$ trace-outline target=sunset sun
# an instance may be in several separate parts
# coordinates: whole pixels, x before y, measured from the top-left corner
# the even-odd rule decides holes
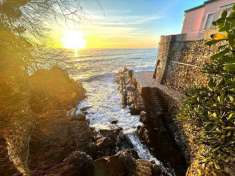
[[[80,31],[65,31],[62,36],[61,40],[62,40],[63,47],[65,48],[74,49],[78,49],[85,48],[86,46],[86,40],[85,40],[82,32]]]

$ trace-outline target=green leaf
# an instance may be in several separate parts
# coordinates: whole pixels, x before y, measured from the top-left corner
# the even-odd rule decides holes
[[[235,63],[227,63],[225,64],[224,65],[224,70],[231,72],[234,72],[235,74]]]
[[[223,60],[225,63],[235,63],[235,57],[224,57]]]
[[[230,113],[227,119],[227,120],[231,120],[235,119],[235,112],[231,112],[233,113]]]
[[[230,50],[231,49],[227,48],[218,53],[212,56],[211,55],[211,59],[217,59],[221,57],[230,52]]]
[[[211,57],[211,61],[203,67],[202,71],[206,74],[208,81],[206,85],[196,87],[186,92],[187,96],[187,100],[181,112],[185,116],[190,120],[195,121],[197,125],[199,124],[200,131],[198,143],[195,141],[196,144],[201,144],[206,145],[208,151],[203,154],[202,160],[207,164],[216,162],[219,165],[215,165],[216,169],[220,170],[221,166],[219,163],[229,157],[234,147],[235,142],[231,140],[235,132],[235,111],[234,112],[235,106],[235,6],[233,6],[233,11],[228,17],[226,12],[222,12],[222,17],[215,22],[216,28],[222,31],[226,31],[226,33],[219,33],[213,36],[213,40],[207,42],[207,45],[216,45],[215,48],[218,47],[217,52]]]

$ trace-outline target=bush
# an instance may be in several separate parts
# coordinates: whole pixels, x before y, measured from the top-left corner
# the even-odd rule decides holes
[[[186,92],[187,97],[185,100],[180,112],[178,116],[180,120],[189,119],[198,125],[201,130],[199,137],[199,144],[203,144],[206,148],[206,153],[203,154],[202,163],[206,165],[212,165],[214,169],[220,172],[226,169],[222,166],[229,165],[235,161],[233,161],[235,154],[235,79],[235,5],[232,12],[228,15],[226,10],[218,20],[213,23],[217,26],[219,32],[211,36],[212,40],[206,43],[209,45],[218,45],[218,52],[211,57],[211,63],[207,64],[203,69],[203,72],[208,76],[208,85],[205,87],[196,87]]]

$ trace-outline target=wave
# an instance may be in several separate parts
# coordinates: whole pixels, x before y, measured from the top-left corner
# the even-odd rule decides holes
[[[78,60],[78,59],[71,60],[67,60],[66,63],[82,63],[95,62],[99,62],[108,61],[112,62],[110,61],[121,60],[142,60],[146,58],[147,57],[122,57],[127,55],[120,56],[122,55],[115,55],[118,57],[103,57],[105,58],[96,57],[90,58],[92,57],[87,57],[87,59]]]
[[[115,70],[113,70],[109,72],[101,73],[97,74],[97,72],[94,72],[93,75],[89,76],[88,77],[84,75],[84,78],[80,78],[79,80],[85,82],[91,82],[97,80],[103,80],[109,78],[114,77],[115,73],[116,75],[120,69],[121,69],[123,68],[118,68]],[[136,72],[150,71],[154,71],[154,66],[150,66],[149,65],[145,66],[140,66],[135,67],[135,66],[131,68],[130,66],[129,68],[134,70]],[[75,71],[74,75],[76,72],[76,70],[73,71]],[[86,69],[89,70],[89,68]]]
[[[91,82],[95,80],[99,80],[112,77],[116,74],[114,73],[104,73],[96,75],[95,75],[88,77],[90,78],[87,78],[79,79],[84,82]]]
[[[107,57],[114,56],[121,56],[134,55],[139,54],[137,55],[142,54],[146,54],[146,51],[140,51],[142,52],[134,50],[136,52],[122,53],[114,53],[110,51],[107,53],[101,54],[97,53],[86,55],[74,57],[70,57],[73,58],[77,58],[75,59],[80,58],[94,57],[98,57],[109,56]]]

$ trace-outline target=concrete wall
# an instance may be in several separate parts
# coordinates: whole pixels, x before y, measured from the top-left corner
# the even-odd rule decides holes
[[[182,93],[188,88],[194,85],[203,85],[207,83],[206,75],[201,72],[201,67],[210,61],[210,56],[216,52],[217,48],[216,46],[211,47],[207,46],[203,40],[195,41],[185,41],[183,35],[174,35],[172,36],[162,36],[161,41],[159,47],[158,62],[155,75],[157,80],[162,84],[168,87],[178,91]]]

